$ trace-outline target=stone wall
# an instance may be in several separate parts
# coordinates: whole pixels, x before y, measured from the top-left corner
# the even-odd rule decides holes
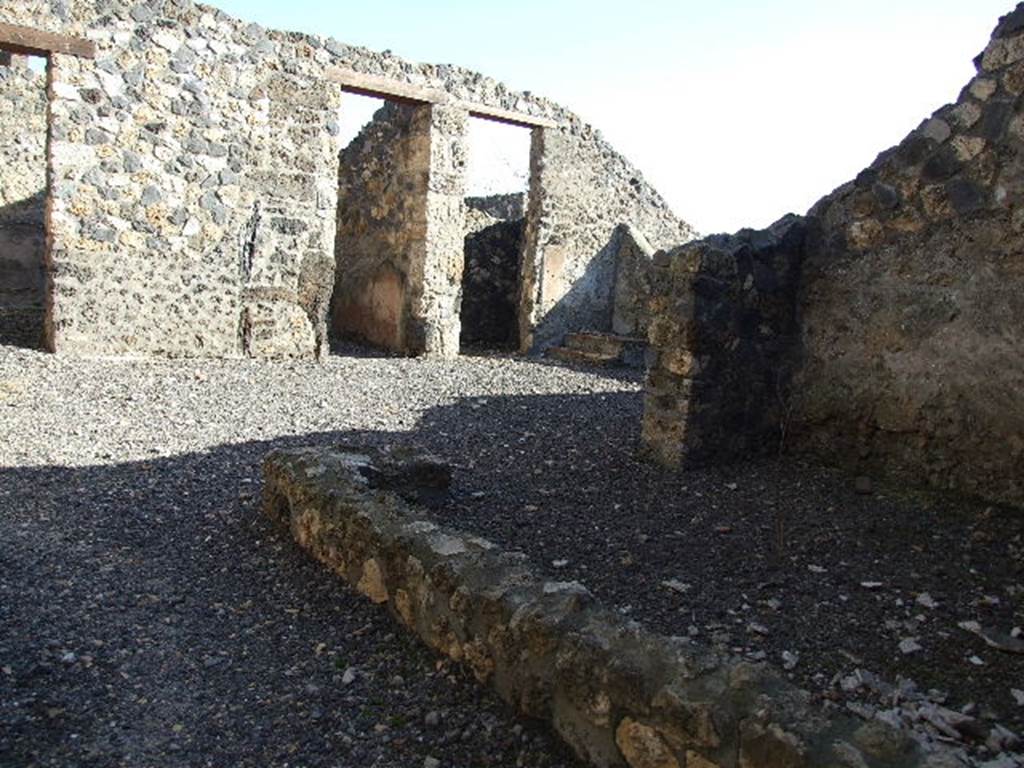
[[[468,161],[468,112],[455,106],[431,105],[430,170],[426,200],[426,253],[422,264],[423,274],[414,279],[412,297],[418,319],[415,349],[427,354],[450,357],[459,353],[460,319],[459,314],[464,254],[466,172]]]
[[[517,192],[467,197],[466,203],[468,209],[467,216],[473,216],[476,212],[499,220],[513,220],[525,218],[527,201],[527,193]],[[468,231],[475,231],[471,223]]]
[[[865,472],[878,473],[1024,505],[1024,157],[1024,7],[1020,6],[997,27],[992,42],[977,60],[978,73],[953,104],[941,108],[897,146],[885,152],[853,182],[838,189],[811,209],[800,306],[803,363],[795,382],[792,431],[794,446]]]
[[[616,249],[616,273],[613,299],[612,332],[618,335],[637,338],[646,338],[650,318],[649,297],[652,289],[651,278],[654,257],[656,250],[639,231],[627,224],[621,224],[617,230],[618,245]]]
[[[0,66],[0,343],[36,347],[42,343],[45,296],[44,248],[45,244],[44,211],[45,207],[47,110],[46,75],[29,68],[27,59],[15,55],[8,66]]]
[[[955,102],[940,109],[895,147],[882,153],[872,166],[815,205],[802,223],[803,245],[787,246],[762,265],[770,302],[793,293],[796,328],[788,353],[776,347],[790,335],[772,320],[762,329],[763,312],[745,317],[747,301],[733,298],[747,287],[724,275],[744,272],[736,241],[718,239],[674,253],[654,298],[651,341],[660,349],[648,379],[644,431],[650,449],[671,464],[708,450],[708,434],[728,457],[781,444],[863,472],[1024,505],[1024,151],[1024,4],[1001,20],[990,44],[976,61],[978,73]],[[725,377],[720,383],[749,390],[749,403],[725,407],[700,381],[720,379],[693,350],[709,351],[715,364],[723,358],[725,350],[751,348],[784,385],[774,399],[760,362],[748,377]],[[700,316],[701,305],[733,314],[728,305],[744,308],[735,318],[749,332],[718,334],[719,324]],[[766,295],[755,270],[750,287],[760,303]],[[708,256],[715,262],[712,281],[702,279]],[[762,248],[751,241],[756,262]],[[800,260],[799,276],[790,266]]]
[[[478,73],[448,65],[417,64],[322,37],[267,31],[188,0],[5,1],[4,20],[49,31],[90,36],[98,44],[96,61],[53,56],[52,243],[54,297],[48,343],[59,351],[80,354],[308,356],[322,350],[333,259],[339,150],[336,138],[339,88],[325,78],[334,66],[445,94],[432,111],[432,171],[428,184],[427,246],[422,288],[414,281],[410,301],[424,321],[416,349],[443,356],[457,353],[462,242],[461,209],[466,102],[527,114],[558,125],[535,131],[532,167],[537,184],[531,198],[529,287],[522,304],[523,346],[535,349],[576,327],[610,322],[611,275],[607,245],[615,226],[629,219],[654,242],[686,240],[691,234],[624,159],[576,116],[546,99],[514,91]]]
[[[520,334],[522,349],[541,350],[560,344],[566,333],[576,331],[609,331],[612,327],[618,244],[616,229],[621,224],[629,224],[657,248],[667,248],[692,239],[696,231],[675,216],[657,192],[589,126],[576,123],[558,131],[534,130],[531,148],[530,200],[527,221],[527,256],[524,260]]]
[[[465,244],[465,263],[462,285],[460,345],[464,348],[472,346],[503,349],[518,349],[518,306],[520,283],[520,261],[522,257],[525,220],[525,194],[511,194],[467,199],[467,218]]]
[[[89,3],[73,4],[74,14],[61,31],[87,31],[99,48],[95,62],[57,54],[52,57],[50,234],[54,299],[48,342],[56,350],[84,354],[312,356],[323,347],[327,297],[332,284],[336,162],[333,134],[339,89],[280,63],[280,45],[259,28],[241,25],[216,11],[186,3],[104,4],[105,16]]]
[[[396,351],[411,352],[413,313],[408,288],[412,263],[426,258],[426,195],[430,163],[429,107],[418,107],[386,102],[373,119],[340,155],[335,286],[332,302],[332,328],[337,338],[351,338]]]
[[[429,646],[468,667],[521,713],[546,720],[592,766],[643,768],[761,768],[829,766],[868,768],[954,765],[955,758],[939,751],[926,756],[910,738],[879,722],[826,712],[769,667],[718,655],[685,639],[659,636],[599,604],[581,584],[552,581],[535,571],[521,553],[504,552],[491,542],[433,523],[425,511],[400,497],[425,499],[443,509],[448,474],[436,461],[409,451],[295,449],[270,453],[264,464],[264,510],[316,559],[371,600],[387,607],[396,619]]]
[[[797,334],[796,303],[805,222],[797,217],[787,217],[766,231],[744,230],[734,236],[718,235],[657,255],[649,277],[651,316],[648,331],[651,344],[642,431],[645,443],[659,461],[672,466],[694,466],[781,451],[789,400]]]
[[[458,353],[458,293],[461,276],[461,236],[464,226],[465,117],[441,106],[413,106],[387,102],[368,125],[340,155],[336,275],[332,314],[334,333],[341,338],[353,338],[406,354],[432,353],[441,355]]]

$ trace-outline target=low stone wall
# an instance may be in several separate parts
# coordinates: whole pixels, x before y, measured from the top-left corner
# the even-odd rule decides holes
[[[648,331],[651,344],[643,421],[643,440],[656,457],[668,466],[692,466],[781,451],[790,405],[792,371],[797,337],[796,304],[804,229],[803,219],[789,216],[765,231],[745,230],[734,236],[718,235],[657,255],[650,276],[650,321]]]
[[[0,65],[0,343],[36,347],[42,343],[45,302],[45,277],[44,273],[47,109],[46,76],[29,68],[27,59],[15,56],[7,66]]]
[[[264,464],[264,503],[267,514],[289,530],[303,548],[374,602],[385,604],[394,616],[431,647],[469,666],[480,681],[489,684],[522,713],[547,720],[581,757],[594,765],[639,768],[774,768],[951,765],[944,754],[924,756],[913,742],[883,724],[845,716],[827,718],[801,692],[768,667],[711,654],[685,639],[658,636],[600,606],[581,584],[546,580],[534,572],[522,554],[503,552],[492,543],[431,522],[425,512],[404,498],[413,494],[442,508],[447,475],[437,462],[411,452],[308,449],[295,449],[270,453]]]
[[[520,262],[522,257],[525,222],[524,206],[525,197],[522,193],[482,198],[467,198],[467,213],[465,245],[465,263],[462,281],[462,295],[460,315],[461,327],[460,343],[462,347],[482,347],[508,349],[518,349],[518,320],[517,315],[520,286]]]

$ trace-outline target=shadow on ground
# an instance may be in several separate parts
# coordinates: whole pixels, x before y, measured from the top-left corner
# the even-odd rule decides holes
[[[411,432],[328,432],[219,446],[207,452],[105,466],[0,469],[0,763],[31,765],[227,765],[418,765],[429,754],[452,766],[575,764],[547,732],[530,725],[523,735],[507,707],[403,635],[384,613],[350,592],[270,528],[259,511],[259,463],[269,448],[301,445],[416,443],[455,464],[452,501],[438,514],[442,521],[528,552],[544,571],[585,582],[600,598],[659,630],[717,643],[733,652],[776,661],[784,649],[801,653],[793,680],[820,690],[834,673],[858,666],[949,690],[954,703],[971,699],[993,708],[1012,726],[1015,715],[1003,697],[1006,679],[1024,679],[1024,662],[977,650],[955,622],[979,617],[985,624],[1020,622],[1020,598],[1007,598],[1007,586],[1023,581],[1020,517],[931,497],[858,496],[843,475],[781,459],[687,473],[667,473],[638,459],[641,394],[633,393],[472,398],[429,409]],[[895,649],[911,624],[925,651],[902,659]],[[914,595],[929,591],[943,610],[915,608]],[[987,666],[966,668],[965,656],[981,652]],[[430,711],[440,712],[439,725],[424,725]],[[867,580],[885,585],[869,592],[858,585]],[[978,602],[998,592],[1003,602]]]

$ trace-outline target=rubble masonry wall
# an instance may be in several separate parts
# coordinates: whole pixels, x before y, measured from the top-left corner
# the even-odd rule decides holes
[[[312,356],[323,350],[333,273],[338,164],[337,118],[341,88],[326,76],[333,66],[445,93],[446,102],[433,107],[432,173],[428,185],[428,254],[422,288],[409,298],[424,318],[423,351],[447,356],[456,352],[462,235],[453,224],[460,217],[465,101],[553,120],[558,127],[535,130],[532,170],[540,184],[533,199],[524,347],[537,350],[572,329],[610,320],[606,306],[612,289],[607,268],[607,241],[620,220],[628,219],[651,239],[677,241],[693,235],[634,169],[578,117],[546,99],[511,91],[488,77],[450,65],[417,64],[322,37],[264,30],[188,0],[70,0],[1,0],[0,15],[7,22],[91,38],[97,45],[96,60],[53,55],[50,239],[53,299],[48,343],[59,352],[88,355]],[[585,307],[591,297],[603,305],[597,311]]]
[[[1024,4],[1001,20],[989,45],[976,61],[978,72],[953,104],[942,107],[897,146],[882,153],[870,167],[815,205],[806,217],[785,219],[771,229],[692,243],[663,256],[652,290],[650,340],[656,348],[648,377],[644,422],[645,443],[659,458],[671,465],[791,448],[862,472],[1024,505],[1024,108]]]

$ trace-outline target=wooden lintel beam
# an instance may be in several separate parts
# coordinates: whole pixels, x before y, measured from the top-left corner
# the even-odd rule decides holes
[[[467,111],[475,117],[528,128],[541,127],[551,128],[557,126],[556,122],[549,119],[530,115],[474,102],[455,101],[443,91],[411,84],[385,77],[365,74],[341,67],[333,66],[325,68],[326,79],[341,85],[343,91],[409,104],[436,104],[451,103]]]
[[[442,102],[447,96],[442,92],[383,77],[365,74],[339,67],[326,67],[325,75],[327,79],[340,85],[344,91],[412,104],[430,104]]]
[[[32,28],[0,22],[0,50],[23,55],[47,56],[52,53],[66,54],[91,59],[95,58],[96,50],[94,42],[84,38],[42,31]]]
[[[528,114],[471,102],[465,102],[461,104],[471,115],[479,118],[526,128],[533,128],[537,127],[550,128],[557,127],[558,123],[547,118],[533,116]]]

